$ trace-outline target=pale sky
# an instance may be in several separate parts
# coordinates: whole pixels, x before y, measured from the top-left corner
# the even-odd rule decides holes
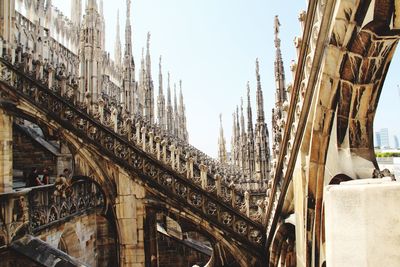
[[[151,31],[152,72],[155,88],[155,96],[158,92],[158,58],[162,54],[164,82],[166,83],[167,70],[171,72],[171,81],[178,83],[182,78],[190,143],[212,156],[217,157],[219,126],[219,113],[223,113],[223,122],[226,140],[229,148],[232,126],[232,113],[240,102],[240,97],[244,98],[246,108],[246,83],[250,80],[253,117],[255,113],[255,59],[259,57],[261,80],[264,95],[266,118],[269,129],[271,125],[271,110],[273,106],[275,86],[274,77],[274,60],[275,52],[273,34],[274,15],[279,15],[281,26],[280,36],[287,83],[292,82],[292,77],[289,67],[291,60],[295,59],[295,49],[293,43],[294,37],[301,34],[298,16],[301,10],[306,9],[306,1],[292,0],[273,1],[267,0],[132,0],[131,13],[131,20],[133,31],[134,56],[137,72],[140,68],[141,50],[146,43],[146,32]],[[393,134],[400,136],[399,118],[400,112],[400,92],[397,86],[400,82],[396,75],[400,65],[400,55],[395,55],[382,92],[374,127],[378,130],[384,127],[389,128],[390,141],[393,145]],[[126,7],[125,0],[104,0],[104,11],[106,22],[106,48],[112,56],[114,51],[117,11],[119,8],[122,49],[123,50]],[[60,0],[53,0],[53,4],[70,17],[70,1]],[[164,93],[166,93],[166,84],[164,84]]]

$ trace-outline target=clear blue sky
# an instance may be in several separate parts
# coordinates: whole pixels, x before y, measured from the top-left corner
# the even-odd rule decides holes
[[[259,57],[262,87],[264,92],[265,109],[268,126],[271,126],[271,110],[273,106],[275,85],[273,68],[274,56],[273,27],[274,16],[279,15],[281,26],[281,41],[287,83],[293,80],[289,69],[290,61],[295,59],[294,37],[301,34],[298,15],[301,10],[306,8],[306,1],[285,0],[281,1],[256,0],[132,0],[131,16],[135,62],[137,70],[140,66],[141,50],[146,42],[146,32],[151,31],[151,48],[153,76],[155,84],[155,95],[158,91],[158,58],[162,54],[165,83],[167,71],[171,72],[172,82],[183,79],[183,90],[186,106],[190,142],[213,157],[217,156],[217,144],[219,129],[219,113],[223,114],[224,132],[229,147],[232,125],[232,113],[242,97],[246,98],[246,82],[250,80],[253,115],[255,115],[255,58]],[[375,128],[378,130],[383,127],[389,128],[389,134],[399,134],[400,94],[396,86],[400,81],[396,72],[399,71],[400,59],[396,54],[384,87],[375,121]],[[124,34],[126,7],[124,0],[104,0],[104,10],[106,21],[106,49],[113,55],[114,49],[117,9],[120,13],[121,41],[124,45]],[[53,4],[69,16],[70,12],[70,2],[63,0],[53,0]]]

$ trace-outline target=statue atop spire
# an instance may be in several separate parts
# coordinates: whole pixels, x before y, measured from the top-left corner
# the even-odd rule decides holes
[[[126,19],[129,20],[130,20],[130,12],[131,0],[126,0]]]
[[[279,15],[275,15],[274,24],[274,30],[275,38],[277,38],[279,33],[279,27],[281,26],[278,16]]]

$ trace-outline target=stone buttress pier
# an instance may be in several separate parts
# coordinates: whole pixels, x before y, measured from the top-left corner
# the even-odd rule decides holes
[[[119,228],[119,234],[120,266],[128,266],[137,267],[145,265],[144,234],[144,229],[143,225],[145,213],[144,201],[145,195],[145,191],[144,187],[134,180],[122,169],[120,169],[116,180],[117,188],[117,196],[115,202],[115,210],[117,225],[118,230]]]
[[[0,193],[8,192],[12,190],[12,174],[13,166],[12,139],[13,135],[12,133],[13,121],[13,117],[6,113],[6,111],[0,107]]]

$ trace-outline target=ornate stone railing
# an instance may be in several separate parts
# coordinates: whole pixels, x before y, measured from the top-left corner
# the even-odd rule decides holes
[[[22,234],[33,233],[52,226],[54,224],[64,222],[79,215],[97,211],[103,213],[105,206],[105,200],[104,195],[100,188],[94,183],[88,180],[78,180],[67,187],[63,187],[62,191],[53,184],[49,185],[26,188],[15,192],[4,193],[0,194],[0,248],[9,244],[17,237]]]
[[[156,132],[148,131],[149,127],[134,118],[118,119],[118,112],[115,108],[111,109],[110,113],[104,112],[104,106],[101,100],[96,104],[76,103],[76,88],[67,86],[64,80],[55,80],[53,76],[45,73],[37,73],[41,70],[26,72],[26,63],[13,65],[6,60],[0,58],[0,79],[5,93],[9,90],[35,106],[63,127],[83,139],[94,147],[101,153],[109,157],[115,162],[143,180],[147,186],[155,189],[192,210],[203,218],[213,222],[235,239],[257,249],[258,253],[262,250],[265,238],[263,225],[250,219],[250,200],[247,194],[242,195],[235,191],[233,187],[225,186],[221,176],[212,177],[209,173],[209,167],[203,162],[195,164],[198,160],[188,153],[184,156],[181,147],[176,145],[172,140],[165,139]]]
[[[105,206],[105,200],[104,195],[97,185],[89,181],[80,180],[75,182],[69,187],[59,191],[56,189],[54,185],[46,186],[32,187],[29,196],[30,226],[33,231],[37,231],[47,227],[52,224],[62,220],[78,216],[83,213],[93,210],[102,210]]]

